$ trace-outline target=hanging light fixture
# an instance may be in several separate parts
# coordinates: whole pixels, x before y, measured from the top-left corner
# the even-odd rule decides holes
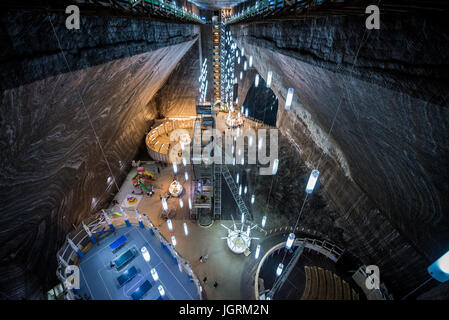
[[[176,175],[177,172],[177,166],[176,162],[173,162],[173,170]]]
[[[167,202],[165,198],[162,198],[161,202],[162,200],[162,206],[165,211],[169,210],[168,209],[168,205]]]
[[[185,180],[188,181],[188,173],[186,170],[184,176],[185,176]]]
[[[313,191],[317,181],[319,175],[319,171],[315,169],[311,172],[307,185],[306,186],[306,193],[311,194]]]
[[[266,215],[265,217],[264,215],[262,218],[261,226],[264,227],[266,223],[267,219]]]
[[[258,244],[256,248],[255,257],[255,259],[258,259],[260,254],[260,244]]]
[[[175,245],[176,247],[176,242],[177,244],[176,239],[174,235],[171,236],[171,241],[174,247]]]
[[[167,219],[167,225],[169,230],[172,231],[173,229],[173,228],[172,224],[171,219]]]
[[[279,276],[280,276],[283,270],[284,266],[282,263],[280,263],[277,268],[276,271],[276,275]]]
[[[255,196],[254,193],[251,197],[251,204],[254,204],[255,200]]]
[[[158,290],[161,296],[164,296],[165,295],[165,291],[162,285],[159,285],[158,288]]]
[[[268,71],[267,77],[267,81],[266,84],[267,88],[270,88],[271,87],[272,77],[272,71]]]
[[[191,211],[192,207],[192,203],[190,198],[189,196],[188,201],[189,208]]]
[[[253,62],[253,56],[250,56],[249,59],[249,66],[251,69]]]
[[[183,223],[184,231],[184,232],[187,237],[188,233],[188,230],[186,222]]]
[[[183,208],[183,202],[182,198],[179,198],[179,202],[180,208]]]
[[[294,233],[290,233],[287,239],[286,244],[286,249],[289,250],[292,246],[295,238],[295,234]]]
[[[255,87],[257,88],[259,84],[259,74],[256,74],[255,79]]]
[[[152,268],[150,272],[151,272],[152,277],[154,281],[157,281],[159,279],[158,274],[155,268]]]
[[[293,88],[289,88],[288,91],[286,100],[285,107],[286,110],[290,110],[290,109],[292,102],[292,101],[294,90]]]
[[[277,159],[275,159],[273,165],[272,171],[272,175],[275,175],[277,173],[279,160]]]

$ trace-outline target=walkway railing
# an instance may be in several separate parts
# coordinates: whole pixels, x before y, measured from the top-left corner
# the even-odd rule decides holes
[[[78,265],[84,254],[88,252],[92,245],[97,241],[108,235],[119,227],[135,225],[148,229],[150,233],[158,238],[161,243],[169,250],[171,255],[177,261],[179,268],[184,270],[195,284],[197,288],[200,299],[202,298],[202,288],[200,282],[190,266],[190,263],[178,254],[172,244],[163,237],[158,228],[154,226],[147,215],[136,210],[131,211],[127,210],[120,211],[107,209],[98,212],[84,221],[74,230],[67,235],[64,243],[57,253],[58,266],[56,272],[58,279],[64,284],[66,279],[65,272],[66,267],[70,265]],[[73,299],[73,292],[69,289],[66,295],[67,299]]]
[[[160,0],[79,0],[76,4],[96,5],[134,15],[152,17],[159,17],[167,19],[171,19],[184,22],[188,22],[198,24],[205,24],[198,15],[188,12],[185,8],[180,8]]]
[[[296,13],[306,8],[307,8],[329,2],[333,2],[328,0],[290,0],[292,1],[284,0],[262,0],[256,2],[254,6],[247,7],[238,13],[234,15],[228,20],[227,19],[226,24],[232,24],[256,18],[267,18],[275,16],[287,12],[291,13],[293,10]]]
[[[318,252],[324,255],[336,263],[342,254],[343,254],[344,250],[333,244],[327,241],[315,239],[307,238],[296,238],[293,245],[294,246],[299,246],[313,250]],[[267,257],[268,257],[276,251],[281,248],[285,248],[286,241],[279,243],[268,250],[264,255],[260,261],[257,267],[254,278],[254,292],[256,300],[259,300],[259,283],[258,285],[259,274],[262,266]]]

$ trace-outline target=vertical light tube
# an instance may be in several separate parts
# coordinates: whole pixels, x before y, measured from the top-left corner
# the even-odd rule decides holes
[[[287,239],[286,244],[286,248],[289,250],[292,246],[295,238],[295,234],[294,233],[290,233]]]
[[[257,88],[259,84],[259,74],[256,74],[255,79],[255,87]]]
[[[265,226],[267,219],[267,217],[265,216],[263,216],[261,224],[263,228]]]
[[[172,224],[171,219],[167,219],[167,225],[170,232],[171,230],[172,232],[173,228]]]
[[[306,189],[305,191],[310,194],[312,193],[317,181],[319,175],[319,171],[315,169],[312,171],[307,184]]]
[[[282,263],[280,263],[277,268],[276,271],[276,275],[279,276],[280,276],[283,270],[284,266]]]
[[[285,107],[286,110],[290,110],[290,109],[292,102],[294,90],[293,88],[289,88],[288,91],[286,100]]]
[[[272,71],[268,71],[266,84],[267,88],[270,88],[271,87],[272,77]]]
[[[188,233],[188,230],[186,222],[183,223],[184,231],[184,232],[187,237]]]
[[[272,175],[275,175],[277,173],[279,160],[277,159],[275,159],[273,165],[272,171]]]
[[[165,198],[162,198],[162,206],[165,211],[166,211],[168,210],[168,206],[167,202]]]
[[[260,244],[258,244],[256,248],[255,257],[255,259],[258,259],[260,254]]]

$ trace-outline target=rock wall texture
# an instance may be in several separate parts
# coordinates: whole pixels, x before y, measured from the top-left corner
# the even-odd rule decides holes
[[[398,17],[386,15],[382,17],[380,30],[372,31],[364,29],[364,17],[333,17],[311,20],[231,26],[232,35],[239,47],[244,47],[247,55],[253,55],[255,68],[265,79],[269,69],[273,71],[273,90],[279,100],[277,126],[309,167],[319,169],[322,190],[338,210],[340,216],[330,219],[323,217],[323,224],[316,223],[321,217],[310,218],[316,227],[329,234],[328,223],[343,230],[331,239],[354,253],[365,263],[380,265],[383,279],[398,298],[428,278],[426,267],[436,258],[446,251],[449,238],[449,170],[449,154],[448,51],[447,19],[437,17]],[[288,88],[294,88],[295,94],[291,111],[283,109]],[[299,176],[288,182],[304,187],[307,177]],[[303,201],[299,201],[293,210],[299,211]]]
[[[196,116],[196,99],[199,98],[199,84],[198,79],[200,76],[199,42],[197,41],[188,52],[180,61],[171,74],[161,90],[159,90],[154,99],[157,103],[157,108],[162,118],[163,117],[173,117]]]
[[[156,105],[151,100],[167,79],[175,66],[196,41],[198,27],[115,18],[83,18],[81,31],[70,32],[64,28],[65,15],[52,15],[53,26],[66,55],[68,67],[60,50],[51,25],[45,16],[37,17],[36,13],[12,12],[1,15],[3,40],[7,39],[8,47],[2,54],[0,62],[1,81],[10,80],[2,92],[0,108],[0,146],[2,153],[0,160],[0,242],[1,298],[40,298],[43,292],[56,284],[56,253],[68,231],[107,202],[120,184],[149,124],[157,115]]]

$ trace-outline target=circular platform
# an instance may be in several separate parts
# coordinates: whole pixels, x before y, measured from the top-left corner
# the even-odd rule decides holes
[[[166,120],[151,130],[146,137],[145,141],[148,153],[153,159],[159,161],[167,163],[181,163],[183,156],[187,155],[187,148],[191,142],[191,137],[193,130],[194,119],[182,119],[180,120]]]
[[[227,243],[228,246],[231,251],[237,254],[241,254],[245,252],[245,251],[249,249],[251,242],[251,238],[245,233],[247,232],[229,230],[228,232]]]

